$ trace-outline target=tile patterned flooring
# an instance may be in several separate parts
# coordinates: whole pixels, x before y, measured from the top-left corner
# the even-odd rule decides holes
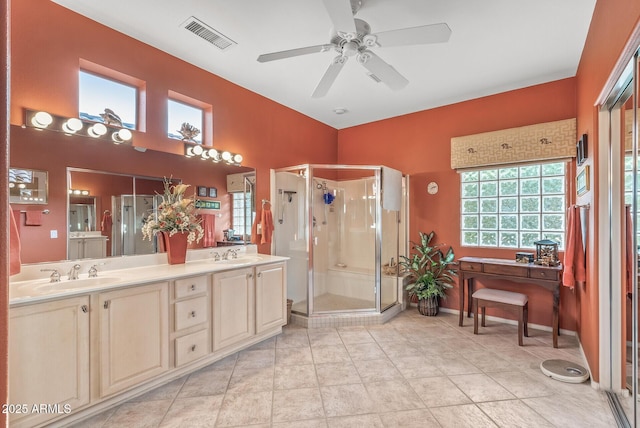
[[[516,327],[487,320],[487,326],[474,336],[472,323],[467,319],[463,328],[457,326],[457,314],[441,313],[435,317],[423,317],[412,307],[384,325],[311,329],[288,326],[277,336],[79,423],[75,427],[278,427],[545,427],[616,427],[615,422],[605,396],[592,388],[589,383],[567,384],[545,377],[539,369],[540,361],[551,358],[566,359],[584,365],[576,338],[570,336],[559,336],[559,350],[551,347],[551,333],[530,329],[523,348],[517,346]]]

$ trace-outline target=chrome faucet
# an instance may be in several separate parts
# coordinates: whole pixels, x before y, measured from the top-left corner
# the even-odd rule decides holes
[[[88,272],[89,279],[90,278],[94,278],[98,276],[98,272],[97,265],[92,265]]]
[[[56,269],[41,269],[42,272],[52,272],[50,276],[50,281],[51,283],[55,283],[60,282],[60,274],[58,270]]]
[[[82,267],[78,264],[74,264],[76,265],[73,265],[68,274],[68,279],[71,280],[76,280],[78,279],[79,271],[81,268]]]
[[[221,258],[220,254],[217,252],[213,252],[211,253],[214,259],[214,261],[219,261]]]
[[[222,260],[228,260],[228,258],[229,254],[233,251],[230,249],[227,250],[222,253]]]
[[[238,250],[235,250],[231,249],[229,250],[232,255],[232,259],[237,259],[237,256]]]

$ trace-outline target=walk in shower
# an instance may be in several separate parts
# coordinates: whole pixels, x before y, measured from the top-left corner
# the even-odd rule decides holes
[[[399,311],[399,283],[397,273],[398,256],[405,253],[405,200],[406,188],[401,172],[381,166],[302,165],[275,170],[272,179],[272,207],[275,227],[274,236],[275,255],[291,257],[288,264],[288,298],[293,301],[292,310],[295,321],[308,326],[325,326],[333,320],[340,324],[353,324],[355,318],[367,323],[383,322]]]

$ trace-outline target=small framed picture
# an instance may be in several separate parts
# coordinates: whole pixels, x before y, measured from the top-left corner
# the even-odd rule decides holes
[[[208,196],[207,191],[207,187],[203,186],[197,186],[197,195],[200,197],[206,197]]]
[[[9,170],[9,202],[13,204],[48,204],[48,172],[28,169],[16,168],[11,167]]]
[[[576,188],[578,196],[582,196],[589,191],[589,165],[587,165],[576,175]]]
[[[583,134],[579,140],[576,145],[576,157],[577,165],[580,166],[584,163],[588,156],[588,143],[587,134]]]
[[[208,197],[212,198],[216,198],[217,196],[217,188],[213,187],[209,187],[208,190]]]

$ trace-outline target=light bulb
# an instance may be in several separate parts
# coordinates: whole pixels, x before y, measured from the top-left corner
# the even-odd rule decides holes
[[[88,131],[88,134],[92,137],[97,138],[102,136],[106,134],[107,132],[107,128],[104,124],[100,123],[96,123],[90,127]]]
[[[72,134],[82,129],[83,125],[83,124],[81,120],[77,118],[70,118],[63,124],[62,128],[65,133]]]
[[[35,114],[32,119],[31,122],[35,127],[41,128],[45,128],[49,126],[53,121],[53,117],[48,113],[43,111],[40,111]]]
[[[222,153],[222,158],[224,161],[228,161],[232,159],[232,154],[230,152],[226,151]]]
[[[197,145],[193,147],[193,153],[198,156],[203,155],[201,154],[205,151],[204,150],[201,145]]]
[[[235,163],[240,164],[242,162],[243,158],[243,156],[241,154],[237,154],[233,156],[233,160]]]
[[[124,128],[113,133],[112,136],[113,141],[118,144],[131,140],[132,136],[131,130]]]

